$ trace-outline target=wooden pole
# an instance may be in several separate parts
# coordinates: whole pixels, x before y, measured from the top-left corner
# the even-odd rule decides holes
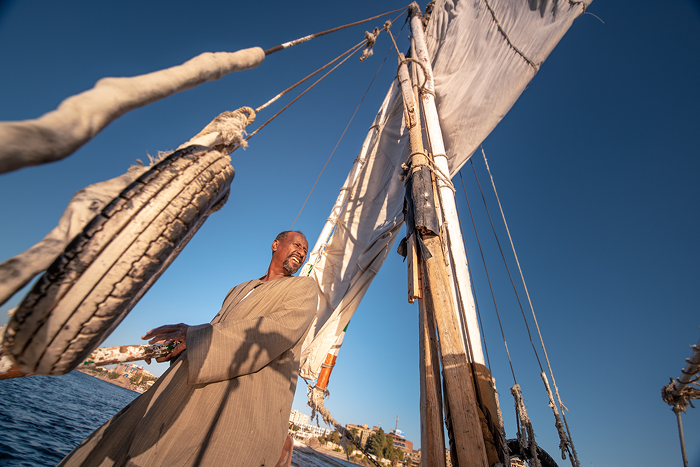
[[[433,194],[433,184],[426,186],[424,182],[432,178],[428,167],[429,161],[424,150],[418,111],[414,98],[405,58],[400,54],[399,80],[403,93],[406,126],[409,131],[411,158],[412,195],[414,206],[415,232],[410,232],[419,236],[430,257],[422,255],[424,297],[426,306],[432,304],[439,336],[446,390],[445,395],[451,411],[456,453],[451,453],[461,467],[488,467],[485,445],[481,429],[473,381],[462,341],[460,326],[457,322],[445,265],[445,260],[440,239],[438,235],[437,216]],[[432,220],[430,215],[432,209]]]
[[[443,175],[435,180],[439,200],[438,207],[442,214],[445,236],[442,243],[447,245],[445,261],[448,279],[451,289],[456,319],[460,328],[462,340],[468,360],[473,366],[470,370],[477,385],[476,389],[482,430],[485,439],[489,465],[503,460],[499,454],[504,448],[503,428],[499,422],[496,392],[492,385],[490,372],[486,366],[481,344],[481,340],[468,269],[466,254],[459,224],[453,188],[449,181],[450,173],[435,100],[432,66],[428,53],[419,6],[415,3],[410,6],[410,24],[414,56],[422,66],[412,68],[421,73],[418,81],[422,83],[420,98],[424,115],[425,129],[433,156],[435,168]]]
[[[420,390],[421,440],[421,465],[425,467],[446,467],[444,432],[442,418],[443,409],[442,405],[440,369],[437,346],[437,340],[434,319],[431,313],[427,311],[433,307],[425,304],[426,299],[419,299],[419,306]]]

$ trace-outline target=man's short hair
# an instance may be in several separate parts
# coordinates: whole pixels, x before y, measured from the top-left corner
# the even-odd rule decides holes
[[[284,231],[278,234],[275,240],[279,241],[283,241],[289,233],[297,233],[301,235],[306,239],[305,235],[300,231],[293,231],[289,230],[291,231]]]

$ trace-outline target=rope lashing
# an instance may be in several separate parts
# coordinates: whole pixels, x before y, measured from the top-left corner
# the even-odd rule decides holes
[[[428,161],[428,164],[410,164],[402,163],[401,166],[403,173],[399,174],[399,178],[405,185],[412,176],[413,168],[425,167],[432,172],[435,177],[454,193],[456,193],[456,190],[450,179],[435,164],[433,157],[424,151],[417,151],[412,153],[408,156],[407,160],[411,160],[414,155],[424,155]]]
[[[220,114],[195,136],[186,143],[180,146],[180,148],[192,145],[197,145],[210,147],[221,146],[230,154],[234,150],[239,147],[245,149],[247,145],[245,128],[255,121],[256,114],[255,110],[250,107],[242,107],[234,111],[226,111]]]
[[[379,30],[376,26],[372,33],[365,31],[365,38],[367,43],[363,52],[358,61],[363,61],[373,55],[373,46],[375,45],[377,36],[379,35]]]
[[[359,60],[363,61],[373,55],[373,47],[376,42],[376,39],[380,32],[383,31],[389,32],[392,24],[392,20],[387,20],[384,24],[382,30],[379,30],[379,28],[375,27],[374,31],[371,33],[367,31],[365,33],[365,39],[367,40],[367,44]]]
[[[535,436],[533,428],[525,407],[520,386],[516,384],[511,388],[511,392],[514,397],[515,403],[516,415],[518,420],[517,437],[522,455],[530,458],[530,467],[541,467],[537,454],[537,445],[535,440]],[[528,449],[529,455],[525,454]]]

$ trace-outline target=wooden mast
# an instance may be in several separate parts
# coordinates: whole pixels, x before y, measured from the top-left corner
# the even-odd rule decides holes
[[[456,452],[450,453],[461,467],[487,467],[488,463],[485,445],[480,423],[474,386],[468,360],[462,340],[460,324],[456,318],[446,267],[433,193],[434,188],[429,160],[424,149],[418,110],[413,94],[405,57],[400,53],[399,81],[402,89],[406,126],[409,132],[410,150],[410,181],[413,211],[408,213],[407,236],[416,235],[419,260],[422,264],[423,306],[433,313],[439,337],[439,348],[442,358],[446,402],[449,404]],[[443,449],[444,443],[440,448],[431,445],[431,449]]]
[[[418,5],[414,2],[410,8],[410,25],[413,42],[414,57],[421,65],[418,69],[422,72],[420,100],[422,105],[425,128],[436,171],[441,175],[435,180],[436,189],[439,199],[439,211],[442,215],[445,251],[446,270],[451,289],[456,319],[460,325],[462,341],[474,380],[482,432],[485,439],[489,466],[506,460],[507,450],[502,424],[498,411],[497,395],[490,372],[485,363],[478,323],[471,287],[466,254],[460,228],[455,199],[454,189],[449,180],[450,173],[435,101],[433,73],[423,30],[423,22]]]

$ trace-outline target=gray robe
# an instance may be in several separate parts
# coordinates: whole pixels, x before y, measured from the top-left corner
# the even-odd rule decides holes
[[[255,280],[240,284],[229,292],[220,311],[210,324],[189,327],[187,335],[187,349],[153,386],[95,432],[62,461],[61,466],[220,466],[274,466],[280,457],[287,432],[289,414],[296,386],[301,346],[314,318],[317,304],[317,286],[312,278],[289,277],[266,282]]]

